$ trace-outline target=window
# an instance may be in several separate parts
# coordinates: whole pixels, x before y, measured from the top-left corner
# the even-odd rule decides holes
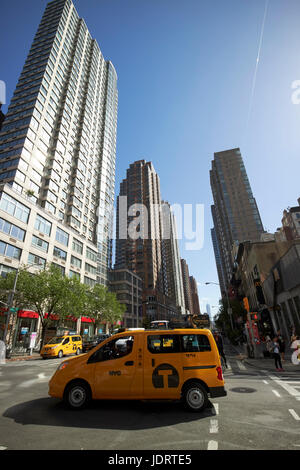
[[[49,243],[45,241],[38,237],[34,235],[32,237],[32,241],[31,245],[47,253],[48,251]]]
[[[47,220],[42,217],[43,216],[37,215],[35,223],[34,228],[40,232],[50,236],[52,224]]]
[[[12,224],[1,218],[0,219],[0,231],[9,235],[12,237],[16,238],[21,241],[24,241],[25,234],[26,232],[18,227]]]
[[[89,357],[88,363],[103,362],[103,361],[114,360],[127,356],[132,353],[134,342],[134,336],[126,336],[124,337],[115,339],[110,341],[97,350],[97,351]]]
[[[33,265],[40,265],[41,267],[45,267],[46,261],[47,260],[31,253],[29,253],[28,260],[28,264]]]
[[[71,264],[75,266],[76,267],[81,268],[82,262],[81,260],[72,255],[71,256]]]
[[[92,261],[97,262],[97,253],[87,247],[86,250],[86,257]]]
[[[0,265],[0,276],[2,277],[6,277],[8,273],[12,272],[12,271],[16,272],[16,269],[11,267],[12,266],[8,266],[1,264]]]
[[[74,271],[70,270],[69,271],[69,276],[70,278],[74,277],[80,280],[80,274]]]
[[[179,335],[148,335],[147,340],[148,349],[152,354],[171,353],[176,353],[180,352]]]
[[[96,284],[96,280],[89,278],[86,276],[84,276],[84,284],[89,285],[87,286],[94,287]]]
[[[12,245],[0,241],[0,254],[7,257],[13,258],[18,260],[20,259],[22,250]]]
[[[27,224],[29,216],[31,210],[7,194],[6,193],[2,193],[0,204],[0,209],[1,209],[6,212],[15,217],[19,220]]]
[[[79,241],[77,239],[73,238],[72,245],[73,252],[74,251],[78,253],[78,254],[82,254],[83,252],[83,244]]]
[[[66,252],[59,248],[54,246],[53,252],[53,256],[58,257],[63,260],[66,261],[67,257],[67,252]]]
[[[66,246],[68,246],[69,239],[69,235],[64,231],[58,227],[57,226],[56,237],[56,241],[57,241]]]
[[[51,264],[59,269],[62,275],[65,275],[65,269],[64,267],[57,264],[53,262]]]
[[[194,352],[211,351],[211,348],[208,337],[206,335],[194,334],[190,335],[183,335],[182,338],[183,351],[186,352]]]
[[[93,266],[87,263],[85,263],[85,270],[90,273],[92,274],[96,274],[96,268]]]

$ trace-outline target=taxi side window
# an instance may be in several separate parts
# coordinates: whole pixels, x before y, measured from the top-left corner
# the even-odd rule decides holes
[[[118,338],[107,343],[100,348],[91,355],[87,363],[101,362],[110,360],[117,359],[124,357],[128,355],[132,352],[134,341],[134,336],[129,336],[127,337]]]
[[[196,352],[211,351],[211,348],[209,340],[207,336],[205,335],[197,334],[193,335],[182,335],[182,340],[183,352]]]
[[[72,342],[76,342],[80,341],[80,338],[76,336],[75,336],[73,337],[72,338]]]
[[[153,354],[172,353],[176,353],[180,352],[179,335],[149,335],[147,338],[147,346],[149,351]]]
[[[64,345],[68,343],[69,343],[69,338],[67,338],[63,341],[62,345]]]

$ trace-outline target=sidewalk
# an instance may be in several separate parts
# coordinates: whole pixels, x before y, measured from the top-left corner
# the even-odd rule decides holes
[[[21,361],[36,360],[41,359],[42,361],[42,358],[39,353],[35,353],[35,352],[31,355],[26,354],[22,355],[12,355],[10,359],[5,359],[6,363],[8,362]]]
[[[243,355],[243,359],[242,359],[244,363],[253,367],[274,372],[277,372],[275,366],[275,364],[274,359],[270,358],[257,358],[259,359],[249,358]],[[287,356],[286,357],[285,361],[282,361],[283,371],[286,372],[298,372],[300,376],[300,364],[298,365],[294,365],[291,361],[291,357]]]
[[[245,353],[244,346],[236,346],[230,345],[231,349],[234,349],[236,353],[236,358],[242,361],[246,364],[255,368],[263,370],[267,370],[271,372],[277,372],[275,366],[275,362],[273,358],[267,358],[263,357],[257,358],[249,358]],[[291,361],[291,354],[287,353],[285,355],[285,361],[282,361],[282,364],[284,372],[298,372],[300,376],[300,365],[294,365]]]

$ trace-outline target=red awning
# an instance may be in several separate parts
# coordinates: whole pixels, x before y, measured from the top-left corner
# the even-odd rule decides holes
[[[29,311],[19,310],[18,313],[18,317],[21,318],[33,318],[37,319],[39,317],[38,313],[37,313],[33,311]]]
[[[88,318],[90,317],[81,317],[81,322],[84,323],[93,323],[96,321],[93,319]]]

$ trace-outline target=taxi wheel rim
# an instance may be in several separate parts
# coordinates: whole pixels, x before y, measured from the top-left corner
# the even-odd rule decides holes
[[[191,388],[187,393],[187,401],[189,405],[190,406],[195,409],[201,408],[203,406],[204,402],[204,396],[202,392],[199,388]]]
[[[84,388],[80,386],[76,386],[70,390],[69,396],[69,400],[72,406],[77,407],[81,406],[86,400],[86,392]]]

